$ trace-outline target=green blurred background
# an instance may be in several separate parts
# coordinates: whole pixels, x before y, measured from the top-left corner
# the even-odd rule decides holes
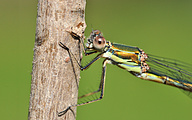
[[[85,34],[88,37],[92,29],[98,29],[102,31],[106,39],[118,43],[122,43],[128,45],[137,46],[145,50],[145,52],[160,56],[178,59],[186,62],[191,63],[192,59],[191,53],[192,47],[192,1],[188,0],[87,0],[86,11],[86,18],[87,28]],[[1,0],[0,3],[0,29],[0,53],[1,57],[0,61],[1,65],[0,86],[0,120],[26,120],[28,115],[28,111],[30,91],[30,87],[33,51],[35,36],[36,20],[37,4],[37,0]],[[178,89],[173,87],[168,86],[142,80],[133,76],[126,71],[111,65],[107,65],[106,83],[104,100],[87,105],[78,107],[77,112],[77,120],[155,120],[172,120],[191,119],[192,100]],[[91,66],[88,70],[81,72],[80,91],[87,91],[96,90],[98,86],[102,69],[102,59]],[[85,63],[90,61],[91,57],[84,57]]]

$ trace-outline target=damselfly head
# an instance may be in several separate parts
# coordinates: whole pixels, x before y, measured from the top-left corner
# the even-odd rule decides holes
[[[105,38],[103,37],[101,32],[98,30],[93,30],[90,35],[88,39],[87,38],[87,42],[86,47],[89,49],[93,49],[101,51],[105,46],[106,42]]]
[[[95,37],[100,36],[102,36],[102,33],[98,30],[93,30],[90,35],[88,39],[87,38],[87,42],[92,42],[94,38],[95,40]]]

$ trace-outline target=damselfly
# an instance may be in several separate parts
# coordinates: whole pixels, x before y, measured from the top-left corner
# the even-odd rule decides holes
[[[172,59],[164,58],[148,54],[147,54],[141,49],[137,47],[122,45],[123,44],[111,43],[110,41],[106,41],[102,34],[99,30],[96,30],[92,31],[88,39],[87,40],[86,46],[83,44],[84,48],[84,50],[85,56],[90,55],[95,53],[99,53],[92,61],[85,66],[83,67],[77,62],[81,70],[86,70],[89,66],[102,57],[103,58],[105,58],[103,62],[102,76],[98,90],[92,92],[79,97],[79,99],[85,97],[92,95],[96,93],[100,92],[100,97],[96,99],[83,103],[69,106],[67,109],[59,113],[59,117],[60,116],[66,113],[71,107],[83,105],[97,101],[102,99],[104,94],[105,72],[106,74],[106,64],[112,64],[117,66],[126,70],[133,75],[142,79],[143,79],[160,83],[173,86],[182,89],[190,94],[192,91],[192,73],[191,68],[189,64]],[[60,46],[65,49],[69,51],[70,54],[72,54],[68,48],[65,45],[60,42]],[[78,37],[81,41],[83,43],[83,40],[78,36]],[[70,34],[74,35],[76,34],[72,33]]]

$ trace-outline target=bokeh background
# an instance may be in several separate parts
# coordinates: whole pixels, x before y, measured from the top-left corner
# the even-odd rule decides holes
[[[86,11],[86,18],[87,28],[85,34],[88,37],[92,29],[98,29],[102,31],[106,39],[112,42],[120,43],[128,45],[137,46],[143,49],[148,53],[160,56],[178,59],[191,64],[192,58],[191,54],[192,46],[192,1],[186,0],[101,0],[87,0]],[[26,120],[28,116],[28,111],[30,91],[31,72],[32,66],[33,50],[35,38],[37,4],[37,0],[0,0],[0,53],[1,57],[0,62],[0,120]],[[155,120],[172,120],[191,119],[192,99],[182,93],[179,89],[172,87],[160,84],[142,80],[133,76],[126,71],[111,65],[107,65],[106,83],[104,100],[87,105],[78,107],[77,112],[77,120]],[[102,59],[91,66],[88,70],[81,72],[80,90],[80,94],[89,91],[97,89],[101,77],[102,65]],[[92,57],[84,57],[83,64],[90,61]]]

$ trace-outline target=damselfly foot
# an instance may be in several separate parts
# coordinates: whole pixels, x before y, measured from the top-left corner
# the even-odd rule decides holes
[[[71,106],[68,107],[68,108],[63,111],[59,112],[58,115],[60,117],[66,113],[67,113],[67,111],[71,109]]]
[[[63,43],[59,42],[59,46],[68,51],[70,49],[63,44]]]

